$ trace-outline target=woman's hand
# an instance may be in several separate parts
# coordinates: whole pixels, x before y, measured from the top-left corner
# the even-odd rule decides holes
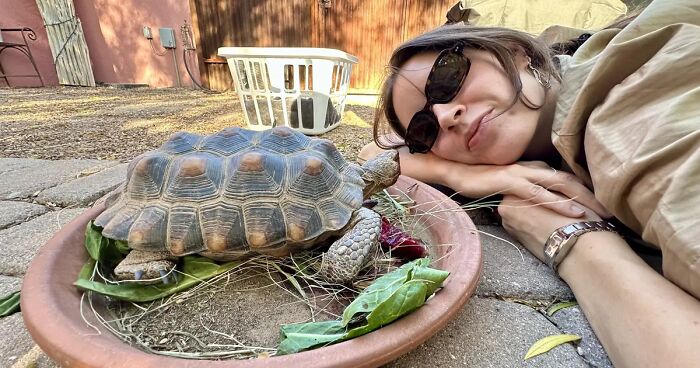
[[[543,260],[543,255],[544,245],[550,235],[557,229],[563,226],[582,221],[596,221],[602,219],[594,211],[579,204],[558,195],[558,200],[574,204],[581,207],[585,212],[584,216],[577,218],[564,216],[544,207],[522,199],[512,195],[506,195],[499,206],[498,211],[502,218],[503,227],[522,244],[534,255],[541,260]]]
[[[430,153],[426,154],[410,154],[406,148],[399,149],[402,174],[424,182],[444,185],[469,198],[481,198],[496,194],[513,195],[545,207],[565,216],[580,218],[585,215],[585,211],[571,201],[561,200],[561,195],[573,200],[591,209],[602,217],[612,217],[596,199],[592,192],[574,175],[552,169],[543,162],[519,162],[514,164],[501,166],[495,165],[470,165],[447,160]],[[363,148],[359,154],[360,160],[367,160],[383,150],[371,142]]]
[[[510,194],[550,209],[562,215],[579,218],[585,216],[585,207],[604,218],[608,218],[612,216],[578,177],[569,173],[555,170],[543,162],[538,161],[520,162],[505,166],[500,174],[503,182],[509,186],[502,194]],[[581,206],[573,202],[579,202]]]

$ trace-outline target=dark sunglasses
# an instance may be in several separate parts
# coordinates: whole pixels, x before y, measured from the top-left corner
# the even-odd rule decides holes
[[[427,153],[433,146],[438,136],[440,128],[437,118],[431,110],[432,105],[448,103],[458,94],[469,71],[471,65],[469,59],[463,54],[464,44],[459,41],[454,47],[441,51],[432,67],[427,80],[424,92],[427,102],[424,108],[413,115],[407,128],[404,140],[411,153]]]

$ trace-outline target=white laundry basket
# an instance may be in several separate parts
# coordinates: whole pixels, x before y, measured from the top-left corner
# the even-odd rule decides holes
[[[335,128],[340,122],[344,110],[352,66],[359,60],[354,56],[336,49],[314,48],[274,48],[252,47],[220,47],[217,54],[227,59],[248,127],[255,130],[261,130],[283,125],[296,129],[305,134],[321,134]]]

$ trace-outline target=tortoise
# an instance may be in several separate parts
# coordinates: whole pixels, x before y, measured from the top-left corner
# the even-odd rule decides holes
[[[245,259],[255,255],[285,256],[298,251],[315,247],[332,237],[338,237],[323,255],[318,275],[330,282],[346,283],[352,280],[371,257],[379,241],[380,215],[362,206],[365,198],[395,183],[400,173],[398,154],[394,149],[386,151],[360,166],[345,160],[330,140],[309,137],[288,127],[277,127],[261,132],[232,127],[207,136],[181,132],[173,134],[160,148],[140,155],[128,165],[126,181],[105,199],[106,209],[95,220],[95,224],[103,228],[102,235],[112,239],[127,241],[131,252],[113,270],[118,279],[169,283],[168,275],[179,257],[195,253],[219,261]]]

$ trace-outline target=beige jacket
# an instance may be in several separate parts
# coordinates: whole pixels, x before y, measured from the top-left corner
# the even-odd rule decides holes
[[[574,55],[563,73],[562,87],[557,105],[553,130],[554,144],[577,175],[593,186],[597,198],[621,221],[642,236],[644,240],[659,247],[663,254],[663,270],[666,278],[700,299],[700,0],[655,0],[624,30],[606,30],[594,34]]]

